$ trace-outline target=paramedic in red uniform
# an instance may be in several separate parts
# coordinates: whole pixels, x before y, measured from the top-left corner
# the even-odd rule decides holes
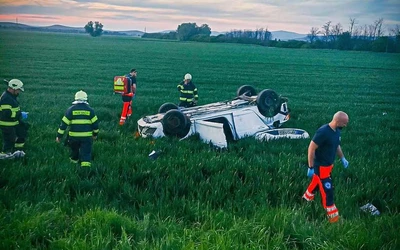
[[[132,113],[132,100],[136,92],[136,79],[137,73],[136,69],[131,69],[129,74],[128,74],[124,76],[128,79],[128,85],[127,92],[123,94],[122,95],[123,106],[120,120],[119,124],[123,126],[126,120],[126,119],[130,117]]]
[[[347,114],[343,111],[339,111],[335,113],[331,122],[320,127],[314,136],[308,148],[308,164],[309,166],[307,175],[312,178],[311,182],[303,196],[305,200],[310,201],[314,199],[314,194],[318,188],[321,194],[322,204],[327,213],[328,220],[332,223],[337,222],[339,218],[339,214],[334,202],[334,189],[332,181],[331,174],[336,155],[340,158],[344,168],[347,168],[349,164],[345,158],[340,145],[340,139],[341,129],[347,125],[349,118]]]

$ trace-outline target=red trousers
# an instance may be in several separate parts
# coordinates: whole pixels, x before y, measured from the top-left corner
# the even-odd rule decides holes
[[[123,104],[121,116],[119,124],[122,125],[126,122],[126,119],[130,117],[132,113],[132,99],[134,95],[135,94],[131,93],[122,96],[123,102]]]
[[[312,177],[311,183],[309,185],[306,191],[302,197],[308,201],[314,200],[314,194],[318,189],[321,194],[322,204],[327,213],[328,220],[332,223],[338,221],[339,217],[338,209],[336,207],[334,203],[334,189],[331,177],[330,175],[333,168],[333,164],[329,166],[323,166],[315,167],[315,173]]]

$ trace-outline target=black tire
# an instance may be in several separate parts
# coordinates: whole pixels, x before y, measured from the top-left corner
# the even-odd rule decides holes
[[[258,109],[261,114],[267,117],[272,117],[279,113],[281,103],[279,95],[274,91],[270,89],[266,89],[266,90],[261,91],[257,96],[256,100]]]
[[[178,106],[176,104],[172,103],[165,103],[161,105],[158,110],[158,113],[165,113],[170,110],[177,110],[178,108]]]
[[[187,118],[183,113],[178,110],[170,110],[165,113],[165,114],[162,120],[163,130],[165,135],[170,136],[176,136],[180,135],[184,132],[187,127]]]
[[[245,95],[250,97],[251,96],[257,95],[257,93],[254,87],[253,87],[249,85],[243,85],[237,89],[237,95],[238,97],[244,94],[245,94]]]

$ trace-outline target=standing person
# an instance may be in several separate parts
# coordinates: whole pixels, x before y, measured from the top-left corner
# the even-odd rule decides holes
[[[24,120],[26,120],[28,116],[28,112],[23,112],[20,110],[20,106],[17,98],[20,93],[24,91],[23,82],[17,79],[13,79],[8,82],[8,87],[6,91],[4,91],[0,98],[0,127],[2,131],[3,142],[2,149],[0,155],[0,159],[8,158],[15,150],[22,150],[24,146],[27,135],[28,125]]]
[[[136,92],[136,80],[137,72],[134,68],[129,71],[131,72],[124,76],[128,79],[128,84],[127,93],[122,94],[122,96],[123,106],[120,120],[119,125],[124,125],[128,116],[128,118],[131,116],[132,112],[132,100]]]
[[[88,97],[86,93],[82,90],[75,93],[75,100],[72,106],[68,108],[59,126],[57,133],[56,142],[59,144],[68,126],[69,128],[68,137],[68,144],[71,150],[70,158],[71,162],[76,163],[80,162],[81,167],[90,167],[91,165],[92,144],[94,139],[96,139],[99,131],[98,123],[98,119],[93,109],[89,105],[87,101]]]
[[[334,202],[334,189],[331,176],[331,173],[336,154],[340,158],[344,168],[348,167],[349,163],[345,158],[340,145],[341,136],[341,129],[347,126],[349,119],[348,115],[344,111],[339,111],[335,113],[331,122],[320,127],[317,131],[309,145],[308,150],[308,162],[309,166],[307,175],[312,178],[311,182],[303,196],[305,200],[310,201],[314,199],[314,194],[317,188],[318,187],[321,194],[322,204],[327,213],[328,220],[332,223],[337,222],[339,218],[339,214]]]
[[[198,92],[196,87],[193,83],[191,74],[187,73],[186,75],[185,73],[184,79],[181,83],[177,85],[177,88],[180,93],[180,101],[179,106],[182,107],[192,107],[197,105],[198,97]]]

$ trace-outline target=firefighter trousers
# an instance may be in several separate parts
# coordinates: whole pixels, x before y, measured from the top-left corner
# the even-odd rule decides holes
[[[91,165],[92,151],[93,140],[90,136],[90,138],[77,138],[69,137],[69,139],[68,144],[71,150],[70,157],[71,161],[74,162],[78,163],[80,160],[80,165],[83,167],[90,167]]]
[[[6,153],[10,153],[14,151],[15,150],[19,150],[23,149],[28,134],[29,124],[24,122],[20,122],[18,125],[14,126],[1,126],[2,134],[3,139],[2,152]]]

